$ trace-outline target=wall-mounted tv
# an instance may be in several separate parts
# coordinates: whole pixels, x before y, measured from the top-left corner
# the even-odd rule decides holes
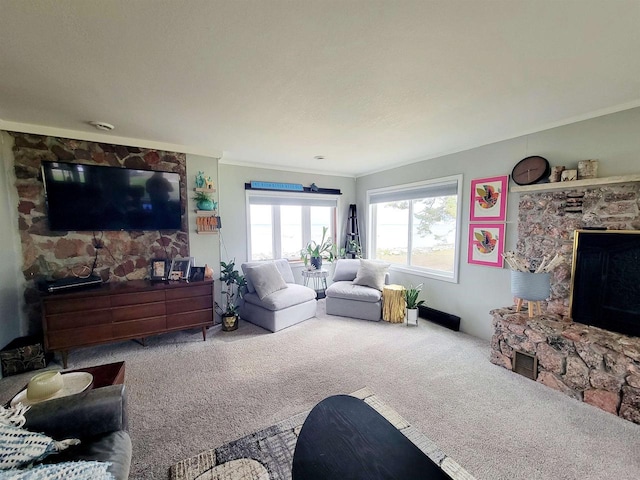
[[[177,230],[181,229],[180,177],[178,173],[60,162],[42,162],[42,170],[50,231],[169,230]]]

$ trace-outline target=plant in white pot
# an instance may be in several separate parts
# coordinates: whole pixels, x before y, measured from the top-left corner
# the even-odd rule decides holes
[[[404,294],[405,294],[406,310],[407,325],[412,324],[417,325],[418,309],[419,306],[426,302],[423,300],[417,300],[424,284],[420,284],[414,288],[412,284],[409,288],[406,288]]]

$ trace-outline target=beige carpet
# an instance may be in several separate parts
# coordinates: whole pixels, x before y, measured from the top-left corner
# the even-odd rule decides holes
[[[149,337],[146,348],[133,341],[78,350],[69,354],[70,368],[125,360],[130,434],[133,442],[133,461],[131,479],[168,479],[170,466],[183,459],[250,434],[312,408],[327,396],[355,391],[366,385],[479,480],[589,479],[640,479],[640,427],[489,363],[489,343],[421,320],[418,327],[335,317],[324,314],[324,301],[318,303],[318,317],[274,334],[242,321],[237,332],[210,330],[205,343],[198,330]],[[0,380],[0,401],[6,401],[26,383],[29,373]],[[479,312],[477,321],[491,322],[488,312]]]
[[[294,452],[297,439],[303,424],[309,412],[305,412],[215,449],[211,449],[177,463],[170,468],[170,480],[290,480]],[[393,409],[377,397],[368,387],[349,394],[363,400],[385,418],[455,480],[476,480],[423,434],[413,427]]]

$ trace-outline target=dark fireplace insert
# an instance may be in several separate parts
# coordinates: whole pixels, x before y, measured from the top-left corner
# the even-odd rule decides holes
[[[572,283],[570,303],[570,315],[574,321],[633,336],[640,336],[640,231],[590,230],[576,230],[574,241]]]

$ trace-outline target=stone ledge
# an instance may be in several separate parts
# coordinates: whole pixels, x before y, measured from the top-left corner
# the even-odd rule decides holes
[[[494,333],[491,343],[490,362],[511,370],[513,363],[514,350],[534,355],[538,358],[538,374],[537,381],[576,399],[590,404],[640,425],[640,338],[628,336],[594,327],[568,321],[558,315],[546,314],[529,318],[527,313],[516,312],[514,306],[492,310]]]

